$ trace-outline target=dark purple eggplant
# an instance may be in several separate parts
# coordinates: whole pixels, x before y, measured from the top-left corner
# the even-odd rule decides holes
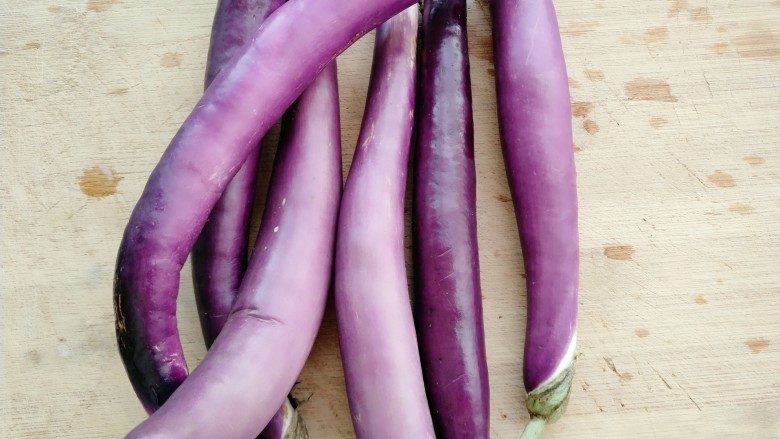
[[[438,436],[443,439],[489,438],[489,387],[484,338],[476,221],[476,187],[471,89],[469,67],[465,0],[429,0],[424,3],[417,123],[417,140],[414,170],[414,205],[413,222],[415,253],[415,314],[427,394]]]

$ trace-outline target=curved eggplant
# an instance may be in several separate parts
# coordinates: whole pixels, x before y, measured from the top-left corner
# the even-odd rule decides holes
[[[334,61],[306,90],[285,118],[260,231],[234,307],[223,329],[201,363],[162,407],[128,434],[128,438],[154,437],[199,439],[236,437],[245,438],[256,437],[270,422],[292,388],[311,350],[322,319],[331,279],[337,217],[342,183],[340,132],[336,69]]]
[[[387,0],[379,2],[356,0],[296,0],[285,4],[272,14],[215,78],[175,136],[152,172],[128,222],[117,255],[113,293],[117,340],[120,355],[136,394],[149,412],[166,401],[188,374],[176,322],[176,300],[181,269],[209,215],[225,188],[263,136],[323,68],[361,36],[385,20],[412,4],[415,0]]]

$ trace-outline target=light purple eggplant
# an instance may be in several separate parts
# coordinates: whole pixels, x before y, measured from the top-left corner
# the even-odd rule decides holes
[[[208,349],[223,327],[235,300],[247,263],[250,218],[254,196],[254,186],[260,150],[261,141],[230,182],[212,211],[191,252],[191,261],[194,291],[205,343]],[[221,70],[259,27],[266,17],[283,4],[283,0],[219,0],[214,17],[207,61],[204,89],[206,89]],[[289,399],[279,410],[267,427],[260,435],[259,439],[283,439],[291,426],[304,431],[305,426]]]
[[[417,142],[414,169],[414,210],[413,221],[415,252],[415,314],[427,394],[438,437],[442,439],[473,439],[489,437],[489,388],[483,325],[476,223],[476,188],[473,126],[468,51],[465,0],[425,0],[424,5],[417,124]]]
[[[283,5],[269,17],[215,78],[175,136],[152,172],[125,230],[118,252],[114,280],[114,303],[117,339],[120,355],[134,389],[145,408],[152,411],[166,401],[188,374],[176,323],[176,300],[181,269],[208,217],[227,185],[267,131],[325,66],[366,32],[412,4],[415,0],[294,0]],[[287,356],[277,345],[269,345],[267,354],[278,355],[277,362],[285,365]],[[234,356],[246,360],[252,353],[235,351]],[[230,350],[229,344],[223,343],[221,350]],[[276,408],[284,401],[280,397]]]
[[[247,264],[249,225],[254,195],[254,185],[260,149],[259,143],[230,182],[214,207],[193,248],[191,255],[193,283],[205,344],[209,347],[222,329],[234,302]],[[219,0],[214,18],[208,55],[204,88],[207,88],[221,70],[240,49],[270,14],[283,4],[284,0]]]
[[[254,438],[268,425],[292,388],[311,350],[322,319],[332,273],[336,226],[342,183],[339,113],[336,67],[333,61],[305,91],[285,119],[259,235],[235,304],[223,329],[200,364],[160,409],[128,434],[127,438],[176,437],[194,439],[205,438]]]
[[[528,316],[524,356],[524,382],[528,395],[527,405],[532,418],[522,437],[539,437],[546,422],[554,422],[564,413],[569,397],[574,369],[579,274],[578,221],[576,185],[568,81],[556,15],[551,0],[491,0],[500,139],[502,144],[507,174],[518,224],[527,277]]]
[[[357,437],[366,439],[401,438],[434,439],[434,431],[426,398],[409,296],[404,255],[404,197],[414,113],[417,27],[419,11],[415,4],[377,28],[373,61],[366,107],[355,153],[343,193],[338,226],[335,274],[335,304],[348,399],[353,424]]]

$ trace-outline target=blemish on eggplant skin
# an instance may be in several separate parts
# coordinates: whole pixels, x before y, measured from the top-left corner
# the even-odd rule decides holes
[[[129,90],[128,88],[117,88],[108,92],[109,95],[121,96],[126,94]]]
[[[702,295],[698,295],[694,300],[696,304],[701,305],[707,304],[708,302]]]
[[[497,194],[493,197],[497,200],[503,203],[509,202],[512,201],[511,197],[508,196],[503,194]]]
[[[708,180],[717,186],[723,188],[736,186],[735,180],[731,175],[720,170],[716,170],[713,174],[707,176]]]
[[[644,328],[638,328],[634,331],[637,336],[641,338],[644,338],[650,335],[650,331]]]
[[[755,337],[757,338],[752,338],[745,341],[745,343],[752,352],[753,354],[757,354],[763,351],[770,344],[770,340],[763,337]]]
[[[54,5],[56,6],[50,6],[47,8],[48,12],[53,13],[59,13],[63,12],[63,7]]]
[[[633,374],[629,372],[624,372],[620,374],[621,380],[625,382],[631,381],[633,378]]]
[[[177,67],[181,65],[182,55],[178,53],[172,52],[168,52],[163,55],[160,60],[160,64],[162,67],[169,68]]]
[[[79,185],[83,193],[90,197],[99,199],[116,193],[118,184],[123,178],[118,175],[114,169],[103,166],[95,166],[85,171],[79,178]]]
[[[29,42],[25,44],[24,49],[27,50],[35,50],[40,48],[41,46],[41,44],[37,42]]]
[[[604,247],[604,254],[608,259],[617,260],[631,260],[635,252],[634,246],[629,245],[609,245]]]

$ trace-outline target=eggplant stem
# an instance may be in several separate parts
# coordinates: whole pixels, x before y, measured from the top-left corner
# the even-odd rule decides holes
[[[539,417],[533,416],[530,420],[521,434],[520,439],[535,439],[540,438],[544,428],[546,422],[543,417]]]

